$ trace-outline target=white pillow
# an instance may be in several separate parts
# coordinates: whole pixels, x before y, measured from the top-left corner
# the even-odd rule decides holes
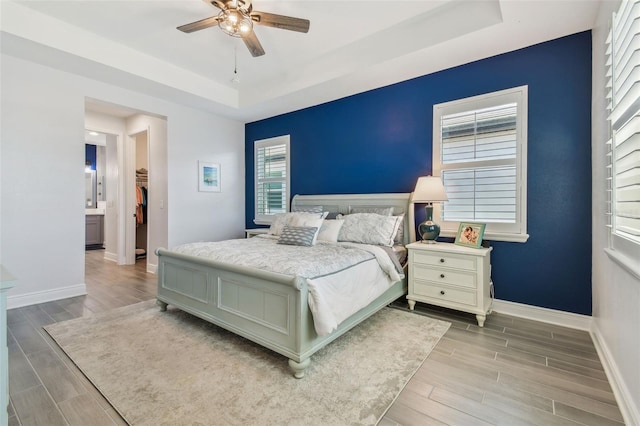
[[[344,216],[344,223],[339,232],[338,241],[344,241],[375,245],[379,245],[391,247],[394,243],[394,239],[403,216],[384,216],[373,213],[358,213]]]
[[[292,223],[295,219],[300,218],[314,218],[325,219],[327,212],[318,213],[298,212],[292,212],[290,213],[282,213],[274,215],[274,217],[268,232],[269,234],[278,236],[282,234],[285,225],[294,226],[305,226],[303,225],[296,225]]]
[[[344,223],[344,220],[337,219],[333,220],[324,220],[322,226],[319,231],[317,239],[321,241],[333,242],[337,242],[338,238],[339,232]]]
[[[303,216],[294,216],[288,226],[295,227],[306,227],[304,228],[314,227],[317,229],[313,238],[312,245],[315,245],[319,231],[323,223],[323,218],[314,217],[318,215],[307,215]]]

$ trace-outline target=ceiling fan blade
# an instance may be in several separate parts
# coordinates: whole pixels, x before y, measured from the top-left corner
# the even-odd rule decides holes
[[[183,32],[188,33],[204,29],[218,25],[218,17],[216,16],[214,17],[206,18],[198,21],[187,24],[177,27],[177,29]]]
[[[270,27],[305,33],[309,30],[310,20],[280,15],[257,11],[252,11],[251,16],[252,20],[257,24]]]
[[[255,57],[261,56],[265,54],[265,52],[258,39],[254,31],[252,29],[248,34],[243,36],[242,39],[249,50],[252,56]]]

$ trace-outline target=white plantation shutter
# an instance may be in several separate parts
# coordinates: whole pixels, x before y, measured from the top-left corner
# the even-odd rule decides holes
[[[632,258],[637,254],[640,243],[640,1],[623,1],[618,12],[614,14],[611,31],[607,39],[606,60],[606,94],[610,125],[610,138],[607,142],[608,164],[607,186],[608,192],[607,203],[607,212],[610,216],[608,222],[612,230],[612,247],[624,251]]]
[[[491,108],[487,108],[480,110],[466,111],[462,113],[445,115],[441,119],[442,143],[442,163],[447,164],[485,159],[516,158],[516,128],[517,106],[515,102]]]
[[[510,223],[516,223],[516,166],[506,166],[504,167],[458,170],[448,170],[441,173],[449,200],[443,208],[443,218],[447,221],[469,221],[485,223],[495,222]]]
[[[273,214],[288,212],[288,204],[290,187],[289,168],[289,135],[254,142],[255,144],[255,223],[269,223]]]
[[[445,235],[455,233],[460,222],[476,222],[488,224],[484,235],[495,240],[524,241],[528,238],[526,231],[526,112],[527,86],[517,88],[434,106],[434,152],[433,165],[434,175],[441,175],[449,200],[440,207],[436,206],[436,213]]]

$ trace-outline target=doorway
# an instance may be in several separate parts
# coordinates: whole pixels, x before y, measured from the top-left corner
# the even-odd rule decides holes
[[[168,212],[166,208],[168,191],[167,172],[167,118],[156,114],[87,98],[85,102],[85,127],[116,135],[114,162],[115,191],[107,190],[107,208],[113,208],[115,212],[113,228],[114,245],[112,258],[105,255],[105,259],[115,261],[120,265],[136,265],[136,256],[139,263],[145,262],[145,269],[149,272],[155,273],[157,269],[157,257],[154,252],[157,247],[167,247],[168,233]]]
[[[136,182],[133,187],[134,193],[132,199],[127,201],[133,204],[130,210],[134,210],[132,222],[128,227],[127,239],[128,253],[134,256],[127,255],[128,264],[142,262],[146,262],[146,269],[149,269],[147,253],[149,249],[149,234],[148,230],[151,226],[149,212],[151,211],[149,204],[149,175],[150,171],[149,150],[149,128],[144,131],[129,135],[129,144],[133,146],[129,150],[133,165],[133,172],[135,179],[129,182]]]
[[[118,159],[117,155],[118,135],[108,133],[88,127],[85,131],[85,250],[104,250],[104,258],[117,262],[118,251],[116,234],[117,228],[117,212],[115,208],[117,196]]]

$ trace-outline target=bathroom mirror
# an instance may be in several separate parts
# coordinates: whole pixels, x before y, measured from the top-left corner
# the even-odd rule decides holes
[[[96,173],[95,169],[90,171],[85,171],[85,208],[97,208],[96,189]]]

